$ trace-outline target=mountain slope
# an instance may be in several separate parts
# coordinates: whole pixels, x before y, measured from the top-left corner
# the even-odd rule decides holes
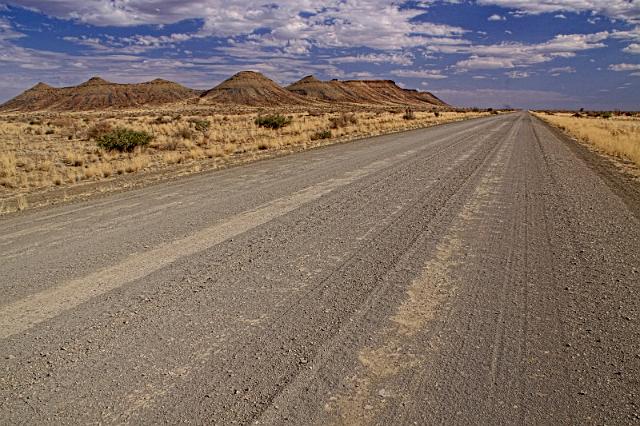
[[[402,105],[423,106],[427,105],[438,106],[446,106],[448,105],[429,92],[423,92],[401,88],[393,80],[354,80],[340,81],[336,80],[322,81],[312,76],[308,76],[286,87],[290,91],[305,98],[334,103],[346,103],[376,105]]]

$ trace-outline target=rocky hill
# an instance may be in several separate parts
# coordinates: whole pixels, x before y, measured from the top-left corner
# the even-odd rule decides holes
[[[410,90],[399,87],[393,80],[354,80],[342,81],[336,80],[322,81],[312,76],[308,76],[286,87],[288,90],[304,98],[333,103],[343,103],[396,106],[400,105],[421,106],[429,105],[436,106],[447,106],[445,103],[429,92],[420,92],[416,90]]]
[[[204,105],[243,107],[325,107],[334,104],[348,105],[383,106],[445,107],[448,105],[431,93],[404,89],[391,80],[372,80],[322,81],[310,75],[284,88],[256,71],[241,71],[210,90],[202,91],[194,90],[166,80],[158,79],[149,82],[132,84],[122,84],[110,82],[98,77],[94,77],[77,86],[58,88],[40,83],[0,106],[0,112],[63,111],[79,111],[151,107],[171,104],[183,101],[191,101]]]
[[[221,104],[251,106],[278,106],[301,105],[309,103],[309,100],[301,97],[281,87],[272,80],[257,72],[251,71],[241,71],[212,89],[204,92],[201,96],[201,103]]]
[[[0,111],[6,112],[15,111],[25,112],[46,110],[51,111],[77,111],[107,109],[112,108],[116,109],[149,106],[157,106],[180,101],[195,97],[200,92],[166,80],[158,79],[149,82],[132,84],[121,84],[109,82],[98,77],[94,77],[77,86],[55,88],[44,83],[40,83],[0,106]]]
[[[308,76],[288,86],[286,89],[305,98],[329,102],[340,102],[357,103],[361,101],[356,93],[351,90],[341,82],[336,80],[328,81],[322,81],[312,76]]]

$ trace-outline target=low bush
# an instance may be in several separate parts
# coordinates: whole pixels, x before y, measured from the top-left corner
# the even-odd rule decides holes
[[[143,147],[149,144],[153,137],[153,136],[143,131],[136,131],[124,128],[118,128],[99,137],[97,141],[98,146],[106,150],[112,150],[122,152],[131,152],[137,147]]]
[[[310,136],[311,140],[315,140],[328,139],[332,137],[332,133],[331,130],[327,129],[325,130],[321,130],[314,133]]]
[[[255,124],[260,127],[268,128],[273,129],[278,129],[284,127],[288,125],[292,122],[291,118],[278,114],[274,114],[272,115],[264,115],[266,116],[259,115],[255,120]]]

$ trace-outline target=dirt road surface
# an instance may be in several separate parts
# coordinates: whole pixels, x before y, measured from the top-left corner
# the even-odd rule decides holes
[[[273,424],[629,424],[640,422],[640,191],[599,158],[524,112],[473,120],[315,150],[88,201],[0,219],[0,424],[168,423]]]

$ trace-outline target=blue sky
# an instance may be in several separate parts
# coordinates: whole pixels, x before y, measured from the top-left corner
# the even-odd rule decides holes
[[[161,77],[196,88],[210,88],[239,70],[257,70],[285,85],[311,73],[322,79],[390,78],[405,87],[431,91],[452,104],[470,106],[510,106],[532,108],[640,109],[640,0],[475,0],[443,0],[385,2],[374,0],[338,0],[330,1],[288,0],[267,2],[216,0],[22,0],[0,2],[0,101],[4,101],[41,81],[57,86],[77,84],[96,74],[115,82],[138,82]]]

